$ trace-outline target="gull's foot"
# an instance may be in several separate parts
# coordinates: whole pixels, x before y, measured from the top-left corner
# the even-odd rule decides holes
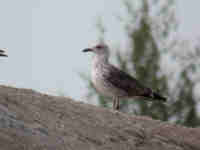
[[[112,112],[117,115],[118,113],[119,115],[120,111],[114,108],[113,107]]]

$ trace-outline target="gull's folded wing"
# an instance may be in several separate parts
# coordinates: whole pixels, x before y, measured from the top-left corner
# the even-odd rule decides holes
[[[109,82],[115,87],[127,93],[127,95],[132,96],[138,95],[138,96],[142,94],[143,94],[144,90],[146,89],[141,83],[131,76],[124,72],[120,70],[114,66],[111,65],[109,69],[109,73],[106,78],[107,82]]]

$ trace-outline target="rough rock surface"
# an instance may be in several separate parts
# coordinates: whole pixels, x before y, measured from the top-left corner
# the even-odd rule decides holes
[[[200,150],[200,128],[187,128],[171,124],[150,119],[146,117],[136,116],[113,112],[112,110],[102,108],[74,101],[69,98],[50,96],[36,92],[32,90],[12,88],[10,87],[0,86],[0,149],[5,150],[152,150]]]

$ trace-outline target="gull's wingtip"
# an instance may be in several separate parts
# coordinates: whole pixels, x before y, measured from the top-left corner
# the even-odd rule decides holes
[[[9,56],[5,54],[5,51],[9,48],[0,48],[0,56],[7,57]]]

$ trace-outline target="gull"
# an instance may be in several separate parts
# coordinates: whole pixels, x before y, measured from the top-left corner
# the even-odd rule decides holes
[[[91,79],[94,86],[97,92],[101,95],[105,97],[107,97],[113,100],[113,109],[115,110],[119,110],[120,106],[119,102],[120,100],[121,99],[137,97],[144,97],[148,98],[152,100],[156,100],[165,102],[166,98],[155,92],[150,88],[147,87],[142,84],[137,80],[135,78],[119,69],[113,65],[109,62],[110,51],[109,47],[105,44],[97,44],[97,45],[91,48],[87,48],[82,51],[85,52],[93,52],[94,54],[92,60]]]
[[[7,48],[0,48],[0,56],[9,57],[5,54],[5,50],[7,50]]]

